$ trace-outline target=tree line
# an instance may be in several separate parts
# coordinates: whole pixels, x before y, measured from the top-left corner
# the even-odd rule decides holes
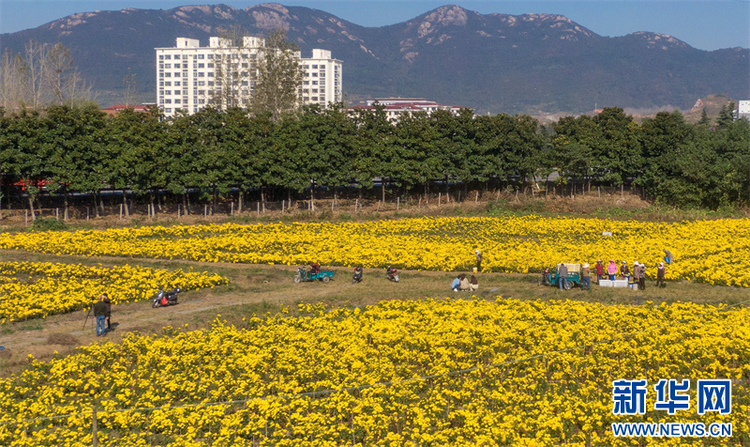
[[[679,112],[662,112],[640,124],[619,108],[607,108],[595,116],[566,117],[546,127],[528,115],[475,116],[468,108],[455,115],[446,111],[406,114],[396,122],[389,121],[383,109],[348,111],[341,104],[325,109],[314,106],[276,119],[269,113],[253,115],[238,107],[224,111],[210,108],[164,121],[155,108],[150,114],[128,111],[109,117],[93,106],[52,106],[42,112],[22,110],[11,114],[0,108],[0,171],[3,181],[1,196],[25,199],[33,214],[35,200],[43,189],[62,200],[66,216],[72,193],[85,193],[95,209],[102,207],[102,191],[109,189],[129,190],[141,200],[153,203],[166,193],[189,209],[191,200],[215,203],[231,194],[238,194],[241,208],[249,193],[259,201],[287,198],[326,188],[335,198],[341,191],[385,194],[386,188],[403,196],[415,191],[426,193],[458,184],[474,188],[523,187],[526,182],[545,178],[558,171],[557,183],[573,182],[609,186],[628,184],[643,188],[656,201],[677,206],[712,208],[744,206],[750,199],[750,124],[723,111],[715,123],[705,118],[697,124],[688,124]]]

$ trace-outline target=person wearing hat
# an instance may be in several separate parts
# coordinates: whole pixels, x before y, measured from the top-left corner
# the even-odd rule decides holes
[[[638,283],[640,271],[639,262],[635,260],[633,267],[632,275],[633,281],[633,283]]]
[[[645,268],[646,270],[645,264],[639,263],[641,264],[637,264],[637,278],[639,286],[639,290],[645,290]]]
[[[608,265],[607,270],[610,280],[616,280],[617,266],[615,262],[614,259],[611,259]]]
[[[581,279],[582,277],[581,288],[583,290],[590,290],[590,268],[588,263],[584,263],[581,272]]]
[[[665,287],[665,269],[664,262],[660,262],[657,270],[657,274],[656,287]]]
[[[595,267],[595,272],[597,276],[597,284],[599,284],[599,282],[604,276],[604,267],[601,259],[598,259],[596,264]]]
[[[620,269],[620,273],[623,277],[624,279],[628,280],[630,276],[630,271],[626,261],[623,260]]]
[[[475,249],[476,261],[476,266],[477,272],[481,272],[481,269],[482,255],[479,249]]]
[[[668,265],[672,265],[670,264],[674,263],[674,257],[671,252],[667,249],[664,249],[663,252],[665,253],[665,257],[664,260],[667,264]]]

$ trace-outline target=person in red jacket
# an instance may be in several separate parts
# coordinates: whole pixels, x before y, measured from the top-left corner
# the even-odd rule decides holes
[[[599,282],[604,276],[604,267],[601,259],[598,259],[596,264],[595,267],[595,273],[597,276],[597,284],[599,284]]]

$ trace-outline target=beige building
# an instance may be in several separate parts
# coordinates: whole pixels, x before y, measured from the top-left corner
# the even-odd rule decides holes
[[[243,37],[243,47],[235,47],[226,39],[211,36],[208,47],[201,47],[199,40],[179,37],[174,47],[156,48],[156,102],[167,118],[173,116],[181,109],[192,115],[213,101],[222,108],[232,106],[247,107],[257,78],[257,63],[265,43],[264,39],[257,37]],[[326,105],[342,101],[342,61],[331,58],[331,51],[313,48],[312,58],[301,58],[300,52],[296,54],[303,73],[303,80],[298,93],[301,105],[314,104]]]
[[[348,108],[351,112],[359,109],[374,110],[377,105],[382,106],[388,119],[397,122],[401,115],[405,113],[410,113],[423,112],[430,114],[438,110],[445,110],[450,112],[455,115],[459,113],[465,107],[461,106],[440,104],[434,101],[421,98],[380,98],[366,101],[366,105],[359,105]]]

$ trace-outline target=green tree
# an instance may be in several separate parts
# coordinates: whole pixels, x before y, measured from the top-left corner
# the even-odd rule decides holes
[[[398,173],[406,191],[417,185],[424,185],[426,191],[430,181],[441,176],[442,168],[436,149],[437,134],[431,122],[428,114],[424,112],[403,114],[395,125],[394,136],[394,145],[397,155],[390,163],[397,163]]]
[[[46,133],[48,128],[42,116],[37,111],[29,112],[22,110],[19,114],[7,121],[0,142],[0,162],[5,172],[18,179],[27,198],[33,221],[36,219],[35,204],[42,183],[49,175],[46,164],[46,160],[44,152],[44,143],[47,139]]]
[[[717,127],[728,127],[734,120],[735,102],[730,102],[722,106],[720,110],[717,122]]]
[[[562,118],[552,127],[557,135],[554,141],[556,151],[562,146],[576,142],[582,150],[590,152],[592,158],[591,167],[593,179],[613,184],[620,185],[638,174],[642,166],[641,147],[639,139],[639,126],[633,120],[631,116],[626,115],[622,109],[614,107],[605,109],[595,117],[583,116],[577,118],[569,117]]]
[[[701,113],[701,117],[697,124],[700,125],[708,127],[711,123],[711,122],[705,107],[704,106]]]
[[[165,186],[167,175],[166,166],[167,160],[163,157],[164,151],[164,123],[159,120],[158,111],[153,107],[148,113],[136,112],[131,109],[127,109],[112,117],[107,120],[106,144],[105,150],[107,170],[103,173],[98,173],[99,178],[104,177],[104,183],[115,185],[122,188],[128,188],[138,195],[148,194],[151,207],[155,210],[154,200],[159,189]],[[124,206],[127,211],[127,202]]]
[[[70,194],[77,191],[93,192],[102,187],[102,178],[92,173],[103,161],[103,145],[100,139],[101,131],[105,126],[104,115],[97,107],[89,106],[84,108],[63,106],[55,106],[47,109],[45,137],[42,145],[45,156],[49,183],[47,187],[51,192],[62,193],[64,200],[63,216],[66,221],[69,217]]]
[[[357,131],[357,145],[359,155],[352,165],[353,174],[360,188],[360,197],[363,188],[369,188],[373,186],[373,179],[377,177],[381,178],[381,190],[382,200],[385,200],[385,191],[387,179],[390,174],[390,164],[394,156],[395,129],[386,115],[384,106],[377,103],[373,109],[360,109],[355,112],[354,120]]]

